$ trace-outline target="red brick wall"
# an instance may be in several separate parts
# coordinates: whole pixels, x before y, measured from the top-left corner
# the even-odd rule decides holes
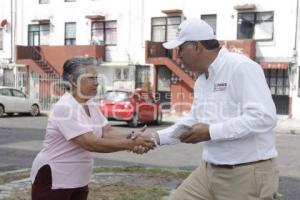
[[[181,113],[185,111],[189,111],[191,107],[193,99],[193,89],[192,89],[185,84],[185,83],[181,81],[181,82],[175,84],[171,84],[171,110],[175,110],[177,114],[178,113]]]
[[[103,59],[104,57],[104,47],[102,46],[81,45],[80,45],[75,45],[77,46],[41,46],[41,52],[45,59],[61,74],[62,72],[62,68],[65,61],[70,58],[76,56],[83,56],[87,55],[90,56],[94,56],[99,59]]]

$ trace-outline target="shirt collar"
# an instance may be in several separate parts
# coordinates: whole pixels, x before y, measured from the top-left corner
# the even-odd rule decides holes
[[[212,74],[216,74],[221,67],[223,62],[223,58],[226,53],[228,53],[228,50],[224,47],[222,47],[219,52],[217,56],[213,62],[211,64],[208,69],[210,75]]]

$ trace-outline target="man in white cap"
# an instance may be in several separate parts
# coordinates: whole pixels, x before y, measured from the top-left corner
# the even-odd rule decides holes
[[[175,144],[180,142],[189,143],[196,143],[203,142],[203,162],[171,195],[170,200],[256,200],[270,200],[276,198],[278,183],[278,175],[274,158],[277,156],[274,128],[276,124],[276,110],[262,68],[255,62],[243,55],[229,52],[225,47],[221,47],[216,39],[212,29],[205,21],[198,19],[191,19],[183,22],[179,27],[179,33],[176,40],[163,43],[164,47],[168,49],[178,48],[178,55],[186,69],[199,73],[194,88],[194,99],[189,116],[172,126],[154,133],[159,145]],[[181,128],[183,134],[178,134],[178,130],[185,125],[191,128],[186,129]]]

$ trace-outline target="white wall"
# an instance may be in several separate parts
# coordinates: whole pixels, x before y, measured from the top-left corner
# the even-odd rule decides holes
[[[88,15],[101,15],[105,16],[105,20],[117,20],[117,46],[108,46],[106,50],[108,62],[130,62],[132,61],[129,50],[131,46],[128,39],[130,37],[134,38],[129,29],[130,25],[130,19],[132,11],[129,8],[130,4],[128,4],[129,0],[124,1],[116,0],[78,0],[75,2],[67,2],[54,0],[50,0],[50,4],[38,4],[38,1],[27,1],[24,4],[24,21],[23,32],[27,35],[28,24],[35,24],[31,21],[34,19],[51,19],[50,38],[49,45],[64,45],[65,25],[66,22],[76,22],[76,45],[89,45],[91,38],[91,20],[85,18]],[[18,42],[23,45],[27,45],[27,36],[25,37],[19,38]]]
[[[27,34],[28,24],[32,24],[33,19],[45,19],[49,18],[51,22],[50,45],[64,45],[64,32],[65,22],[77,22],[77,45],[89,45],[91,37],[91,21],[85,18],[86,15],[101,15],[105,16],[105,20],[117,20],[117,46],[110,46],[106,48],[106,58],[109,63],[116,63],[116,67],[119,63],[126,63],[130,66],[137,64],[145,64],[145,40],[151,40],[151,17],[167,16],[161,10],[181,9],[185,17],[190,18],[197,17],[199,19],[201,14],[217,14],[217,38],[220,40],[236,40],[237,36],[237,12],[234,8],[235,5],[250,3],[256,5],[256,11],[274,11],[274,37],[273,41],[263,42],[257,42],[256,55],[259,60],[272,61],[280,61],[293,62],[296,26],[296,6],[297,0],[278,1],[268,0],[228,0],[224,1],[216,0],[116,0],[78,0],[75,2],[65,2],[62,0],[50,0],[50,4],[38,4],[38,0],[24,1],[18,0],[18,13],[17,44],[27,45]],[[293,98],[293,116],[300,116],[296,111],[300,109],[300,99],[297,94],[298,84],[298,73],[293,72],[293,81],[291,94]],[[0,20],[3,16],[10,18],[9,7],[10,0],[4,0],[0,8]],[[10,45],[9,33],[5,33],[5,53],[0,51],[0,58],[4,56],[10,57],[9,45]],[[114,70],[107,66],[104,71],[112,76]],[[115,84],[108,81],[108,88]]]
[[[11,15],[11,5],[10,0],[3,0],[1,1],[0,12],[0,24],[2,20],[7,19],[9,24],[4,27],[3,36],[3,50],[0,50],[0,64],[2,59],[2,62],[7,62],[3,60],[11,59],[11,34],[12,36],[11,29],[12,24]]]
[[[294,78],[295,76],[295,86],[297,87],[293,88],[292,93],[292,118],[299,119],[300,119],[300,97],[298,95],[298,83],[299,77],[298,79],[299,75],[299,64],[297,68],[296,67],[296,72]]]
[[[151,17],[167,16],[160,11],[163,10],[180,9],[183,11],[183,15],[187,18],[200,18],[200,14],[217,14],[217,38],[220,40],[237,40],[237,12],[233,7],[239,4],[251,3],[256,5],[256,11],[274,11],[274,37],[273,41],[267,42],[257,42],[257,57],[260,58],[268,59],[268,61],[292,61],[295,34],[296,12],[296,0],[282,1],[260,0],[253,0],[249,1],[241,0],[227,0],[226,3],[219,0],[211,0],[207,1],[201,0],[176,0],[172,1],[166,0],[145,0],[144,30],[145,34],[145,39],[150,40],[151,36]]]
[[[117,20],[117,38],[118,42],[117,46],[113,46],[107,47],[107,57],[109,62],[127,62],[130,64],[145,64],[145,53],[144,44],[145,40],[150,40],[151,36],[151,17],[167,16],[160,11],[162,10],[179,9],[183,10],[183,15],[188,18],[197,17],[199,19],[201,14],[217,14],[217,38],[221,40],[235,40],[237,33],[237,12],[233,7],[238,4],[251,3],[256,5],[258,11],[274,11],[274,40],[269,42],[257,42],[257,57],[263,59],[270,61],[278,60],[283,61],[292,61],[295,35],[296,5],[296,0],[282,1],[260,0],[227,0],[226,3],[222,3],[218,0],[211,0],[207,1],[201,0],[105,0],[78,0],[75,2],[67,2],[55,0],[50,0],[50,4],[40,4],[36,1],[17,1],[21,4],[24,4],[24,9],[20,9],[18,15],[22,17],[23,22],[19,22],[23,28],[17,38],[18,44],[27,45],[27,34],[28,24],[32,24],[32,19],[51,19],[51,24],[50,45],[64,45],[64,32],[65,22],[77,22],[77,45],[85,45],[89,44],[91,35],[91,21],[85,18],[86,15],[95,15],[99,14],[105,16],[105,20]],[[4,5],[1,9],[0,15],[8,10]],[[6,12],[5,16],[10,16]],[[5,0],[4,3],[10,2]]]

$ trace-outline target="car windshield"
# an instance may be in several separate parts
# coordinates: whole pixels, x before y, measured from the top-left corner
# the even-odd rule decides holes
[[[122,101],[124,101],[130,99],[130,94],[129,92],[117,91],[111,91],[106,93],[105,92],[103,99],[104,97],[104,100]]]

